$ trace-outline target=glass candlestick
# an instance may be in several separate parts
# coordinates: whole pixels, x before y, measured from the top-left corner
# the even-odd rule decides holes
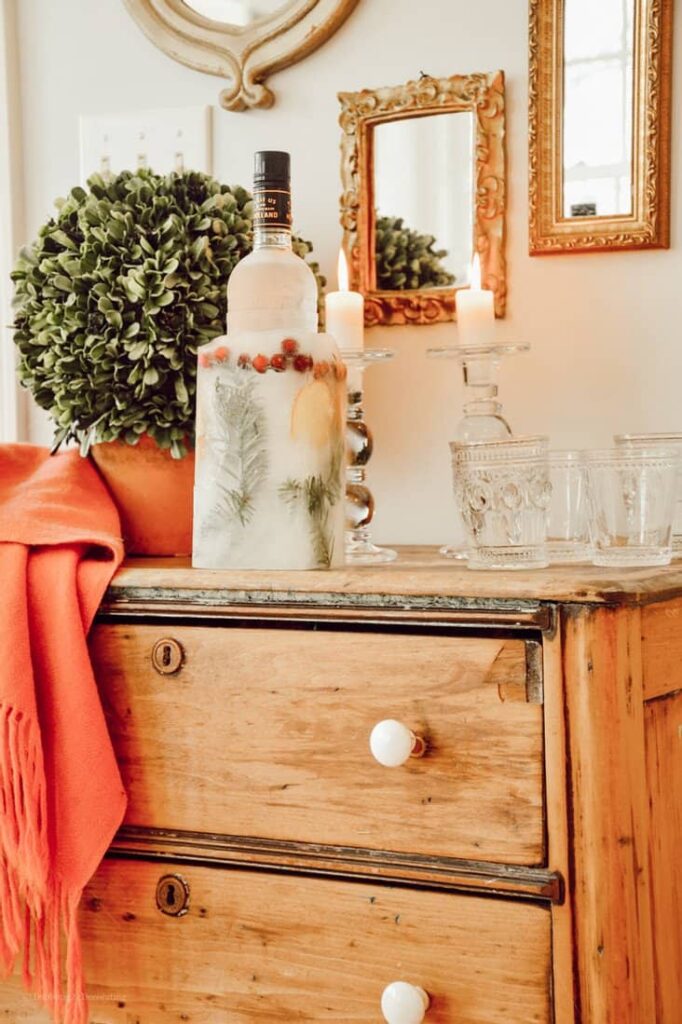
[[[389,349],[341,349],[341,356],[348,369],[348,398],[347,433],[348,463],[347,467],[345,557],[348,564],[372,564],[394,561],[397,553],[392,549],[376,546],[371,539],[370,528],[375,506],[374,499],[366,483],[366,467],[373,452],[373,440],[372,435],[364,420],[363,399],[363,379],[365,370],[371,365],[389,361],[394,357],[394,351]]]
[[[502,406],[498,398],[498,375],[501,361],[504,356],[527,352],[530,347],[527,343],[493,343],[474,346],[456,346],[427,349],[427,355],[431,358],[456,360],[462,367],[465,390],[464,414],[457,425],[454,439],[465,442],[499,440],[512,436],[512,431],[502,412]],[[440,549],[440,553],[448,558],[467,559],[467,550],[460,545],[446,545]]]

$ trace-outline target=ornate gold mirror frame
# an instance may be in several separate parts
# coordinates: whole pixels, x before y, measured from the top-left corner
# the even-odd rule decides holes
[[[632,208],[629,214],[570,218],[563,215],[563,144],[564,67],[563,54],[565,0],[530,0],[529,97],[530,101],[529,152],[529,206],[530,254],[535,255],[572,251],[593,251],[619,249],[665,248],[669,246],[670,194],[670,112],[672,17],[673,0],[634,0],[634,47],[632,133]]]
[[[381,291],[376,288],[375,259],[373,133],[378,124],[439,113],[473,112],[475,129],[474,151],[475,155],[472,252],[480,255],[482,287],[494,291],[496,316],[504,316],[506,299],[505,236],[505,96],[503,71],[437,79],[426,76],[400,86],[338,94],[341,105],[341,174],[342,178],[341,221],[344,232],[344,249],[349,266],[350,288],[365,295],[365,325],[427,324],[456,319],[456,288],[432,288],[419,291]]]
[[[290,0],[272,14],[243,27],[215,21],[200,15],[182,0],[124,0],[127,9],[151,41],[172,58],[194,69],[228,79],[229,84],[220,94],[220,104],[228,110],[237,111],[253,107],[271,107],[274,101],[274,94],[264,83],[268,76],[299,61],[323,44],[340,26],[360,0]]]

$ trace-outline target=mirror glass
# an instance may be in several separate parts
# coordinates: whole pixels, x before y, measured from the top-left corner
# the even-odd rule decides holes
[[[244,27],[252,24],[262,18],[270,16],[286,8],[289,4],[289,0],[184,0],[185,4],[197,13],[214,21],[239,27]]]
[[[634,53],[633,48],[634,0],[565,0],[564,13],[563,200],[563,212],[565,218],[625,215],[632,213],[633,93]]]
[[[375,226],[376,290],[423,290],[429,288],[458,287],[468,285],[473,252],[474,190],[474,118],[471,111],[432,114],[379,123],[373,131],[373,175]]]

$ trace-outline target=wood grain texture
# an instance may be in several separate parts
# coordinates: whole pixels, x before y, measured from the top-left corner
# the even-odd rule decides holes
[[[526,680],[525,643],[498,639],[272,629],[174,627],[165,633],[157,626],[100,625],[95,629],[91,647],[104,707],[129,798],[127,824],[340,845],[528,865],[544,863],[542,705],[500,699],[507,689]],[[384,718],[397,718],[427,740],[427,755],[393,770],[375,763],[367,746],[372,727]],[[178,674],[161,677],[151,664],[153,644],[167,634],[183,645],[186,660]]]
[[[136,599],[145,599],[152,604],[165,600],[188,600],[205,605],[286,601],[343,607],[409,607],[411,597],[416,604],[435,609],[451,606],[468,607],[472,612],[492,606],[502,610],[511,606],[531,612],[542,601],[599,604],[646,603],[682,595],[682,562],[676,561],[666,568],[608,570],[589,565],[557,566],[542,570],[507,572],[475,572],[439,556],[435,548],[423,547],[400,547],[398,561],[385,566],[343,568],[338,570],[301,572],[217,571],[192,569],[185,559],[128,559],[113,580],[104,607],[122,606]],[[430,597],[431,602],[418,601]]]
[[[648,1024],[655,1021],[646,780],[642,691],[641,626],[639,609],[597,610],[562,608],[563,649],[569,746],[570,819],[572,824],[570,889],[573,906],[575,952],[579,983],[578,1020],[591,1024]]]
[[[642,646],[644,698],[649,699],[662,696],[682,689],[682,600],[678,600],[652,605],[642,610]]]
[[[432,998],[427,1024],[551,1024],[549,988],[550,920],[547,910],[527,904],[376,886],[233,871],[106,860],[86,892],[81,915],[93,1024],[245,1024],[302,1021],[330,1024],[374,1024],[381,1019],[380,998],[385,984],[400,978],[422,986]],[[190,911],[182,918],[168,918],[155,908],[155,891],[159,877],[175,870],[190,884]],[[24,1023],[19,1011],[28,1004],[11,985],[2,995],[17,1015],[11,1021]]]
[[[650,816],[650,837],[649,860],[652,879],[656,1008],[656,1024],[679,1024],[682,1008],[682,880],[680,874],[682,843],[682,693],[645,704],[646,753]]]
[[[565,679],[563,671],[561,632],[546,640],[542,647],[545,703],[546,812],[548,845],[548,864],[553,872],[563,878],[565,891],[571,889],[571,838],[567,804],[568,742],[564,709]],[[577,983],[573,950],[573,907],[571,899],[566,899],[552,907],[552,968],[555,1024],[576,1024],[575,988]]]

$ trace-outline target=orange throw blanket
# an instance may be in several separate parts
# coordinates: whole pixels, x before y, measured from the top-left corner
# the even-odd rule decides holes
[[[126,799],[107,729],[85,639],[103,593],[124,554],[117,512],[94,467],[75,450],[50,457],[45,449],[26,445],[0,446],[0,880],[0,964],[9,973],[22,950],[24,983],[64,1024],[87,1024],[87,1006],[83,981],[77,914],[82,889],[95,871],[123,817]]]

